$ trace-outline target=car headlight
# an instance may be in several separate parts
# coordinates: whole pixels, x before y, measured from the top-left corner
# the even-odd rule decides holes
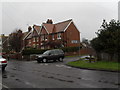
[[[40,58],[43,56],[38,56]]]

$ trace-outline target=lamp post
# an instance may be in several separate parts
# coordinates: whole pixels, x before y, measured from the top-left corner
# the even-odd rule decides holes
[[[9,56],[10,52],[10,44],[8,44],[8,53],[7,57],[9,61],[10,54]]]

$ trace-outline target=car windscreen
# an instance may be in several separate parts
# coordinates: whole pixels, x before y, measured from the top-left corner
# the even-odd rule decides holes
[[[51,52],[49,51],[44,52],[43,54],[47,55]]]

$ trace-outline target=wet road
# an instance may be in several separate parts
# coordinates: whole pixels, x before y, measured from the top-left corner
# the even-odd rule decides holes
[[[60,62],[44,63],[38,63],[35,61],[18,61],[12,60],[8,62],[8,65],[5,72],[2,73],[2,78],[3,76],[2,82],[5,88],[118,88],[119,85],[118,80],[118,74],[120,73],[113,72],[99,71],[91,70],[79,69],[70,67],[65,65],[65,63],[66,63],[73,60],[77,60],[79,58],[77,57],[73,57],[71,58],[66,58],[65,57],[64,62]]]

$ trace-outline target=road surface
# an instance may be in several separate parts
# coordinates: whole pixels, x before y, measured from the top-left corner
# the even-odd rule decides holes
[[[56,62],[42,63],[38,63],[35,61],[20,61],[12,60],[8,61],[8,65],[5,72],[2,73],[2,83],[4,88],[118,88],[119,85],[118,80],[118,75],[120,75],[119,73],[115,72],[100,71],[92,70],[88,70],[75,68],[68,66],[65,65],[67,62],[75,60],[78,60],[78,57],[70,57],[64,59],[64,62]]]

